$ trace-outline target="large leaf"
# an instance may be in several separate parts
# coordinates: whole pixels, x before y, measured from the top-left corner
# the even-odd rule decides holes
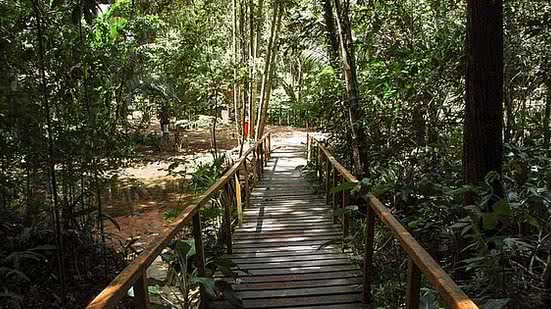
[[[192,277],[192,283],[201,285],[204,289],[210,299],[216,299],[216,288],[214,279],[209,277]]]
[[[185,258],[186,260],[196,254],[195,245],[194,240],[187,239],[189,240],[177,240],[175,246],[176,253],[181,257]]]
[[[356,183],[348,182],[344,182],[331,189],[331,192],[333,193],[344,192],[342,191],[347,192],[353,190],[357,185]]]
[[[504,307],[509,303],[510,299],[508,298],[504,298],[500,299],[489,299],[484,302],[482,307],[485,309],[500,309]]]
[[[222,280],[217,280],[215,284],[217,288],[223,295],[225,299],[226,300],[231,304],[239,308],[243,308],[243,302],[242,300],[233,289],[230,283],[227,282]]]

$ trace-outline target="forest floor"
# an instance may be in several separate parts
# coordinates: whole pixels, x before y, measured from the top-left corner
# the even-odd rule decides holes
[[[186,188],[190,182],[191,174],[200,164],[206,164],[212,162],[210,129],[197,129],[186,133],[188,138],[186,146],[181,152],[167,151],[162,151],[155,147],[141,147],[138,151],[141,157],[124,168],[116,171],[117,176],[113,177],[108,189],[104,196],[105,211],[116,221],[118,227],[110,222],[106,221],[105,231],[115,240],[115,245],[121,245],[134,241],[133,247],[138,251],[150,242],[170,224],[171,212],[183,210],[192,203],[197,194]],[[306,143],[306,131],[302,129],[276,126],[268,128],[273,132],[272,145],[287,143]],[[233,132],[233,126],[217,128],[217,141],[218,151],[234,157],[238,155],[238,143]],[[169,175],[169,166],[176,161],[184,162],[174,171],[185,172],[186,177]]]

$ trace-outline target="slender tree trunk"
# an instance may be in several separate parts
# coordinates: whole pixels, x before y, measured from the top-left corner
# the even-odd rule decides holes
[[[352,146],[352,151],[355,173],[363,177],[369,175],[367,160],[367,153],[366,148],[367,142],[365,133],[361,124],[363,117],[363,113],[360,106],[358,84],[355,63],[355,57],[351,26],[349,16],[349,1],[345,0],[341,5],[341,0],[335,0],[335,7],[336,11],[335,18],[338,30],[340,44],[341,58],[345,80],[347,99],[348,114],[351,128]]]
[[[271,77],[273,70],[275,57],[277,53],[276,48],[281,23],[283,7],[280,3],[276,3],[276,7],[274,9],[270,34],[270,37],[266,51],[266,58],[263,75],[262,82],[260,100],[258,114],[258,122],[256,134],[257,138],[261,137],[264,129],[266,109],[268,108],[269,96],[271,85]]]
[[[237,46],[237,0],[232,0],[232,46],[233,54],[232,52],[233,70],[233,92],[234,114],[235,124],[237,139],[239,142],[241,139],[241,127],[239,119],[239,90],[239,85],[237,79],[238,78],[237,71],[237,55],[238,51]]]
[[[336,27],[336,23],[333,12],[333,7],[332,0],[323,0],[324,18],[326,29],[326,33],[328,45],[328,54],[330,58],[330,62],[332,66],[335,70],[339,68],[338,62],[339,60],[339,53],[340,45],[337,33]]]
[[[255,92],[256,85],[255,81],[256,69],[256,53],[254,32],[254,0],[250,0],[249,3],[249,86],[248,84],[249,90],[249,136],[254,138],[254,133],[256,106],[256,90]]]
[[[263,103],[263,108],[260,114],[260,120],[258,136],[260,137],[264,134],[264,130],[266,125],[268,114],[268,110],[271,97],[272,90],[273,90],[272,86],[272,82],[275,71],[278,52],[279,46],[276,46],[275,50],[272,57],[272,64],[270,68],[267,91],[266,92],[266,97]],[[280,16],[281,19],[281,13]],[[276,38],[277,41],[277,35]]]
[[[549,150],[549,146],[551,133],[549,129],[549,125],[551,110],[551,80],[546,81],[547,94],[545,108],[543,120],[543,127],[544,139],[543,146],[544,144],[544,149],[548,151]]]
[[[62,289],[62,304],[64,305],[66,301],[65,259],[63,237],[63,232],[61,222],[57,186],[57,182],[54,157],[54,140],[52,118],[52,111],[48,97],[48,90],[46,74],[45,51],[43,41],[42,17],[40,11],[38,3],[34,0],[32,1],[33,13],[36,20],[39,61],[40,82],[42,94],[42,103],[46,117],[46,124],[48,147],[48,167],[50,187],[53,204],[52,214],[55,228],[56,248],[56,256],[58,267],[58,274]]]
[[[489,172],[494,171],[501,175],[503,146],[503,42],[503,0],[484,1],[468,0],[467,5],[468,12],[467,17],[466,54],[466,99],[464,126],[464,156],[463,160],[464,180],[466,184],[479,184]],[[497,181],[492,184],[496,195],[501,197],[503,193],[502,185]],[[470,194],[465,194],[465,203],[471,205],[474,201],[474,196]]]

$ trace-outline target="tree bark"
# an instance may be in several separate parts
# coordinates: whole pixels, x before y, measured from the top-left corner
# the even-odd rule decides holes
[[[546,81],[547,95],[544,114],[543,121],[543,125],[544,143],[543,141],[544,148],[547,152],[549,150],[549,146],[551,133],[549,129],[549,124],[551,112],[551,80]]]
[[[256,54],[254,30],[254,0],[250,0],[249,3],[249,136],[254,138],[254,134],[256,106],[256,84],[255,80],[256,70]]]
[[[352,151],[355,173],[361,177],[369,175],[367,160],[367,150],[366,152],[367,139],[361,123],[363,117],[363,113],[360,106],[358,84],[355,63],[354,45],[353,43],[351,25],[349,17],[349,1],[345,0],[341,5],[341,0],[335,0],[335,7],[336,11],[335,18],[338,30],[340,45],[340,53],[346,88],[348,113],[351,129],[352,147]]]
[[[331,65],[334,69],[338,69],[339,51],[339,40],[337,35],[335,18],[334,18],[332,0],[324,0],[323,3],[324,15],[324,19],[326,27],[326,33],[328,45],[328,53],[330,60]]]
[[[274,9],[274,13],[272,21],[270,36],[266,53],[266,59],[263,76],[262,83],[258,115],[258,121],[256,135],[257,138],[261,138],[264,131],[265,121],[268,106],[271,93],[271,81],[274,70],[275,63],[275,59],[277,52],[277,47],[278,35],[281,27],[281,23],[283,12],[283,7],[281,3],[276,3],[276,7]]]
[[[238,51],[237,44],[237,0],[232,0],[232,46],[233,54],[232,52],[233,70],[233,93],[234,113],[235,125],[237,140],[240,141],[241,139],[241,125],[239,119],[239,85],[237,80],[238,76],[237,71],[237,55]]]
[[[467,13],[466,57],[466,68],[464,132],[464,155],[463,160],[464,178],[465,184],[479,184],[489,172],[494,171],[501,175],[503,146],[503,52],[503,0],[484,1],[467,0]],[[498,198],[503,195],[503,190],[499,181],[493,181],[494,192]],[[474,201],[474,195],[468,192],[465,196],[465,203],[471,205]]]

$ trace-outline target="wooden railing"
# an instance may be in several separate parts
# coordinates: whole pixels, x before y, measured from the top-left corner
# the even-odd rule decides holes
[[[361,197],[367,204],[364,268],[363,300],[366,304],[373,302],[371,287],[375,273],[373,263],[375,224],[376,217],[392,232],[409,258],[406,297],[407,309],[419,308],[421,277],[423,273],[426,278],[438,291],[443,301],[449,308],[466,309],[478,308],[476,304],[463,292],[451,278],[378,199],[370,193],[366,193]],[[308,158],[314,161],[319,169],[315,172],[319,175],[320,185],[325,185],[326,200],[332,203],[334,208],[339,207],[337,194],[342,194],[342,208],[349,207],[350,192],[345,191],[341,193],[331,192],[340,180],[352,183],[359,184],[358,180],[355,176],[336,160],[321,142],[310,135],[307,142]],[[347,215],[343,215],[342,222],[344,235],[349,234],[349,219]],[[322,183],[325,178],[325,184]]]
[[[262,176],[265,165],[270,157],[271,149],[271,134],[269,131],[250,148],[204,193],[191,205],[187,207],[169,227],[156,239],[130,264],[98,295],[92,301],[87,307],[88,309],[113,308],[123,299],[127,296],[128,290],[133,286],[134,294],[134,303],[136,308],[147,308],[149,303],[146,270],[162,252],[171,240],[175,238],[185,227],[192,223],[192,229],[196,250],[196,264],[199,277],[205,275],[205,260],[203,238],[201,223],[200,209],[206,205],[221,191],[224,209],[222,226],[225,246],[228,253],[232,253],[232,204],[236,205],[239,223],[243,221],[241,194],[243,190],[244,203],[246,208],[249,202],[249,193],[252,186],[249,182],[249,174],[252,173],[252,180],[257,179]],[[200,295],[202,308],[206,307],[207,301],[205,293],[201,290]],[[242,189],[239,179],[239,172],[244,172],[244,185]],[[248,161],[251,161],[252,171],[247,168]]]

